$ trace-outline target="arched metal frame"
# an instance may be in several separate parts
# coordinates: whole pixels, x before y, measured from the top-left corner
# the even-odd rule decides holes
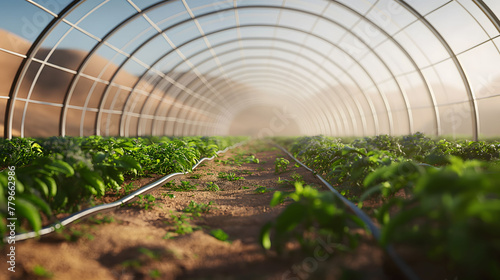
[[[431,103],[429,107],[433,112],[435,130],[423,131],[441,135],[442,117],[432,84],[412,55],[394,36],[415,22],[421,23],[439,42],[447,53],[461,79],[470,109],[471,135],[473,139],[479,139],[481,132],[478,99],[470,81],[470,73],[464,67],[445,36],[422,14],[414,7],[403,0],[391,0],[417,18],[394,34],[390,34],[378,23],[370,19],[370,14],[380,2],[374,2],[365,13],[359,12],[354,5],[334,0],[311,0],[320,3],[327,3],[320,12],[286,6],[283,1],[264,5],[238,5],[235,0],[230,8],[219,8],[216,3],[205,5],[212,10],[199,14],[189,7],[189,1],[182,1],[187,19],[181,20],[162,29],[148,17],[148,13],[180,1],[159,1],[141,10],[132,0],[126,0],[137,12],[126,18],[100,38],[81,28],[78,24],[101,7],[105,2],[99,4],[79,18],[75,24],[65,18],[87,0],[74,0],[57,14],[39,3],[29,2],[54,17],[34,41],[25,55],[18,55],[24,58],[12,83],[7,101],[4,123],[4,137],[9,138],[13,137],[13,123],[16,99],[25,102],[21,123],[20,137],[24,136],[26,114],[30,103],[37,103],[31,96],[45,66],[53,67],[73,75],[62,105],[42,101],[38,103],[62,108],[58,122],[60,135],[65,135],[71,98],[76,94],[87,94],[85,103],[81,109],[80,133],[82,135],[86,110],[97,114],[93,132],[100,135],[102,122],[106,124],[104,131],[108,134],[112,114],[120,115],[119,134],[123,136],[147,134],[146,125],[150,119],[150,134],[165,134],[169,130],[181,134],[215,134],[226,129],[236,114],[251,103],[252,93],[248,92],[248,84],[269,85],[270,78],[275,83],[269,87],[269,94],[280,92],[289,96],[288,103],[304,110],[301,115],[305,120],[301,122],[308,132],[340,135],[367,135],[370,117],[375,127],[375,134],[384,133],[395,134],[393,116],[396,108],[391,108],[385,92],[378,86],[389,81],[396,87],[404,103],[397,111],[406,111],[408,133],[414,133],[412,104],[398,78],[410,73],[396,74],[379,53],[378,47],[388,41],[398,49],[417,75],[422,86]],[[63,39],[75,29],[97,42],[88,53],[75,71],[47,62]],[[117,67],[109,80],[101,80],[104,70],[96,77],[90,77],[94,82],[88,93],[77,91],[77,85],[81,77],[89,78],[83,72],[103,45],[109,47],[115,52],[126,57]],[[129,53],[107,42],[124,27],[140,18],[145,19],[156,34],[141,42]],[[331,40],[313,32],[320,19],[345,31],[344,36],[348,35],[360,42],[367,50],[362,57],[355,57],[339,43]],[[379,113],[367,91],[350,71],[353,65],[362,69],[382,102],[389,125],[388,130],[381,130]],[[277,24],[240,24],[239,11],[278,10],[279,15]],[[173,48],[166,53],[158,52],[156,61],[151,64],[143,62],[135,56],[152,41],[160,36]],[[310,31],[280,24],[281,15],[284,11],[316,18]],[[345,54],[353,63],[346,67],[334,58],[306,44],[308,37],[313,37]],[[115,82],[129,61],[139,63],[145,69],[131,88]],[[50,34],[61,22],[71,26],[41,61],[35,57]],[[236,24],[206,32],[201,22],[215,14],[233,13]],[[196,25],[198,35],[176,46],[168,35],[169,31],[192,23]],[[358,17],[358,21],[352,26],[345,25],[340,21],[328,17],[327,11],[330,5],[335,5]],[[386,81],[377,81],[372,75],[373,69],[368,69],[360,62],[368,55],[374,56],[381,67],[391,75]],[[361,22],[378,31],[385,38],[373,46],[353,30]],[[41,64],[37,71],[25,99],[17,98],[30,66],[34,61]],[[271,56],[245,56],[245,51],[265,51],[266,47],[243,47],[244,42],[257,41],[272,41]],[[500,33],[500,19],[483,0],[472,0],[477,7]],[[246,28],[274,28],[274,38],[244,37],[241,32]],[[275,36],[279,28],[308,36],[300,43]],[[331,73],[318,62],[301,54],[305,50],[313,53],[343,74],[338,77]],[[106,85],[95,110],[87,106],[98,83]],[[239,36],[214,44],[210,41],[213,36],[236,30]],[[177,54],[182,60],[166,71],[160,71],[162,62]],[[129,92],[120,111],[115,108],[116,100],[121,90]],[[105,109],[105,102],[113,87],[119,88],[109,109]],[[304,59],[317,68],[312,70],[293,62],[292,57]],[[225,55],[240,52],[240,64],[235,59],[222,63],[221,58]],[[274,46],[277,42],[299,47],[297,52]],[[470,11],[469,14],[490,38],[484,42],[492,42],[500,36],[491,37]],[[297,88],[319,99],[307,100],[297,94]],[[182,49],[201,46],[201,49],[190,55],[184,55]],[[312,81],[304,81],[303,74],[314,76],[314,70],[322,72]],[[353,85],[360,94],[362,100],[350,93],[348,85]],[[274,65],[273,61],[290,64],[290,69]],[[259,67],[252,60],[267,60],[267,64]],[[178,73],[174,71],[187,66],[191,73]],[[322,89],[314,81],[335,85]],[[237,42],[237,46],[219,53],[219,48],[223,49]],[[198,56],[206,58],[196,63],[190,62]],[[0,48],[0,52],[17,54],[13,51]],[[215,65],[204,71],[198,69],[211,64]],[[291,56],[289,60],[280,58],[283,53]],[[361,134],[357,121],[358,115],[361,122]],[[430,12],[434,12],[449,4],[449,2]],[[485,43],[479,41],[472,49]],[[248,71],[253,67],[260,70]],[[140,87],[147,84],[149,89]],[[104,113],[108,118],[103,121]],[[163,123],[163,129],[157,126]]]
[[[371,77],[371,81],[375,86],[382,99],[384,102],[385,108],[389,121],[390,128],[389,133],[392,133],[393,127],[392,122],[392,116],[389,107],[388,102],[378,87],[376,82]],[[340,24],[327,18],[322,18],[344,29],[360,41],[369,49],[374,53],[375,53],[373,49],[361,38],[350,30],[346,28]],[[245,27],[277,27],[289,29],[298,32],[304,32],[304,31],[294,28],[280,26],[266,25],[251,25],[247,26],[239,25],[238,29]],[[391,74],[394,80],[398,86],[403,96],[404,94],[396,79],[394,75],[387,65],[383,61],[379,55],[375,54],[378,59]],[[268,9],[273,7],[263,6],[247,6],[243,7],[238,8],[241,9]],[[228,9],[224,10],[221,10],[214,12],[207,13],[199,16],[201,18],[212,15],[219,12],[230,11],[234,9]],[[182,21],[172,26],[170,26],[166,29],[162,30],[162,32],[168,32],[169,29],[174,28],[187,22],[189,22],[187,19],[186,21]],[[136,51],[146,45],[147,43],[163,33],[152,36],[138,47]],[[409,124],[410,134],[412,131],[412,121],[411,112],[409,108],[407,107],[408,114],[409,118]],[[284,8],[280,8],[283,9],[298,12],[306,13],[310,15],[314,15],[314,14],[296,9]],[[201,38],[201,37],[197,37],[179,46],[180,49],[185,45],[197,40]],[[210,35],[215,34],[219,32],[225,31],[225,29],[221,29],[210,34],[204,34],[201,36],[204,38]],[[154,65],[170,54],[170,52],[165,55],[160,57],[153,65]],[[325,39],[321,37],[313,34],[309,34],[310,36],[314,36],[318,38]],[[329,43],[334,45],[330,40]],[[408,106],[407,101],[405,106]],[[369,72],[365,70],[366,74]],[[347,55],[347,52],[343,52]],[[353,60],[352,56],[348,55],[352,58]],[[358,63],[362,68],[362,66]],[[368,74],[370,77],[372,76]]]
[[[232,40],[213,46],[214,50],[215,49],[220,46],[224,46],[233,42],[238,41],[236,40]],[[195,57],[196,56],[205,52],[205,50],[196,53],[190,57],[189,58]],[[328,60],[334,64],[338,67],[341,68],[339,65],[329,59],[328,57],[324,56],[325,59]],[[219,53],[219,56],[226,54],[224,53],[233,52],[237,50],[235,49],[230,50],[232,51],[227,51],[223,53]],[[179,64],[175,65],[172,69],[173,73],[181,64],[180,62]],[[201,65],[209,61],[209,59],[206,59],[201,62],[198,63],[198,65]],[[208,75],[209,74],[213,73],[211,72],[217,68],[215,67],[211,68],[213,69],[207,70]],[[293,41],[282,40],[274,39],[277,41],[286,41],[290,43],[295,44]],[[333,81],[334,80],[338,81],[335,76],[330,75]],[[181,79],[185,74],[186,73],[183,74],[176,77],[176,78]],[[195,91],[201,90],[200,87],[196,87]],[[343,98],[339,98],[340,102],[344,103]],[[230,63],[234,63],[238,60],[234,60],[230,62]],[[307,48],[310,49],[308,50],[315,51],[315,50],[311,48]],[[301,66],[294,63],[294,65],[299,67]],[[229,64],[229,63],[226,63],[225,67]],[[342,86],[343,86],[342,83],[338,83]],[[347,107],[348,111],[351,108]],[[320,67],[321,69],[321,65],[317,65]],[[190,87],[190,84],[188,84],[188,87]],[[348,75],[348,73],[345,74]],[[244,41],[246,40],[241,40]],[[254,48],[249,48],[252,49]],[[246,67],[248,66],[247,64]]]

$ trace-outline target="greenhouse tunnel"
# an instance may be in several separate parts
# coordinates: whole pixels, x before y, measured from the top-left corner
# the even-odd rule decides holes
[[[169,1],[143,0],[17,0],[1,2],[0,16],[0,111],[1,136],[5,138],[20,137],[75,136],[218,135],[244,134],[257,136],[302,135],[364,136],[381,134],[400,135],[422,132],[429,135],[463,137],[478,139],[500,135],[498,121],[500,117],[500,0],[248,0],[240,1],[196,0]]]

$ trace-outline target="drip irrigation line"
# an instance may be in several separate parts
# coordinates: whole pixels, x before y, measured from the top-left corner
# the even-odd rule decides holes
[[[15,240],[20,241],[46,235],[53,232],[78,220],[89,217],[89,216],[110,211],[138,198],[139,195],[147,194],[153,190],[178,176],[184,175],[189,173],[192,171],[182,172],[172,173],[163,177],[156,181],[147,185],[128,195],[118,200],[111,203],[95,206],[73,214],[59,221],[59,223],[43,228],[37,232],[34,231],[15,235]],[[223,154],[229,150],[241,146],[248,141],[243,141],[217,152],[217,155]],[[212,160],[217,156],[213,156],[209,158],[203,158],[194,165],[191,170],[197,169],[196,168],[205,161]],[[7,242],[7,238],[4,236],[4,242]]]
[[[312,169],[307,166],[300,161],[284,148],[278,144],[274,143],[274,145],[280,149],[300,165],[309,171],[313,172],[317,178],[323,182],[335,195],[341,199],[343,203],[351,209],[355,214],[359,218],[363,221],[377,241],[379,241],[381,236],[380,230],[371,220],[369,216],[358,207],[342,195],[329,183]],[[413,271],[397,254],[392,245],[389,245],[384,248],[393,261],[408,280],[420,280],[419,278]]]

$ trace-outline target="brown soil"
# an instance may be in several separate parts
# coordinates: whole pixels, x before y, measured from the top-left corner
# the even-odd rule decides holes
[[[9,247],[3,248],[0,258],[0,279],[45,279],[34,272],[43,268],[55,279],[87,280],[92,279],[156,279],[180,279],[387,279],[382,270],[384,254],[367,235],[356,251],[348,254],[338,254],[333,252],[327,261],[314,255],[294,254],[287,257],[279,257],[262,249],[258,243],[259,231],[266,222],[275,218],[285,206],[269,207],[273,191],[259,195],[254,191],[259,185],[274,190],[293,190],[292,186],[284,186],[277,183],[278,177],[289,180],[294,172],[302,175],[307,183],[321,188],[321,183],[313,174],[302,168],[295,167],[292,160],[287,172],[278,175],[274,174],[274,158],[285,157],[279,150],[248,145],[225,153],[217,160],[204,163],[192,173],[174,181],[178,184],[181,179],[198,185],[196,191],[176,192],[164,186],[150,193],[157,199],[146,209],[138,203],[69,226],[61,233],[57,233],[37,239],[15,243],[16,264],[15,273],[9,272],[5,260]],[[200,203],[215,203],[209,213],[202,213],[200,217],[193,217],[189,222],[196,230],[192,233],[182,235],[175,233],[172,214],[178,217],[191,200]],[[243,163],[239,166],[221,162],[246,151],[260,159],[260,163]],[[230,242],[219,241],[210,235],[211,229],[221,229],[229,235]],[[245,180],[229,181],[217,177],[219,172],[234,172]],[[208,182],[214,182],[222,189],[216,192],[203,190]],[[354,274],[362,278],[342,278],[341,274]],[[188,179],[193,175],[201,175],[200,179]],[[166,194],[174,194],[176,198],[171,198]]]

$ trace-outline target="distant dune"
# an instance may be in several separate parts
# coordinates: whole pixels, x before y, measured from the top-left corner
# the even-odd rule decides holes
[[[62,104],[74,75],[46,65],[41,73],[33,89],[30,100]],[[43,137],[59,134],[59,120],[61,111],[61,107],[53,107],[30,103],[27,111],[24,132],[24,136]],[[88,93],[94,85],[94,81],[80,76],[69,105],[82,106],[87,102],[88,108],[98,108],[105,86],[101,82],[94,88],[91,98],[87,101]],[[0,56],[0,68],[3,72],[0,76],[0,95],[7,96],[9,92],[14,77],[22,61],[22,57],[3,53]],[[87,53],[79,50],[60,49],[54,52],[47,62],[73,70],[77,70]],[[109,64],[107,59],[94,55],[82,73],[95,77],[100,77],[104,80],[109,80],[117,68],[114,64]],[[5,49],[23,53],[27,52],[31,44],[26,40],[0,29],[0,47]],[[66,127],[66,135],[80,135],[81,110],[69,109]],[[27,98],[31,86],[41,63],[33,62],[30,67],[19,91],[18,98]],[[123,89],[115,99],[115,93],[118,91],[116,87],[112,87],[111,93],[105,101],[105,109],[111,109],[111,102],[115,102],[113,108],[121,110],[125,103],[128,93]],[[25,102],[17,100],[15,104],[15,109],[13,127],[13,136],[20,136],[21,122]],[[133,87],[138,77],[121,70],[113,82],[127,87]],[[96,113],[87,112],[83,122],[92,128],[95,121]],[[35,57],[40,60],[45,60],[49,50],[41,49]],[[143,82],[137,88],[146,91],[151,91],[153,85]],[[0,128],[3,133],[4,119],[3,111],[0,115]],[[112,125],[113,129],[109,134],[118,134],[117,125]],[[149,107],[157,105],[157,100],[151,98]],[[132,112],[140,113],[141,106],[136,106]],[[135,94],[133,100],[138,97],[144,101],[144,96]],[[93,134],[94,130],[84,131],[84,135]],[[6,99],[0,99],[0,105],[6,103]],[[163,97],[162,92],[154,93]],[[167,103],[173,102],[166,97]],[[116,124],[116,115],[113,119]],[[107,122],[107,117],[102,119]]]

